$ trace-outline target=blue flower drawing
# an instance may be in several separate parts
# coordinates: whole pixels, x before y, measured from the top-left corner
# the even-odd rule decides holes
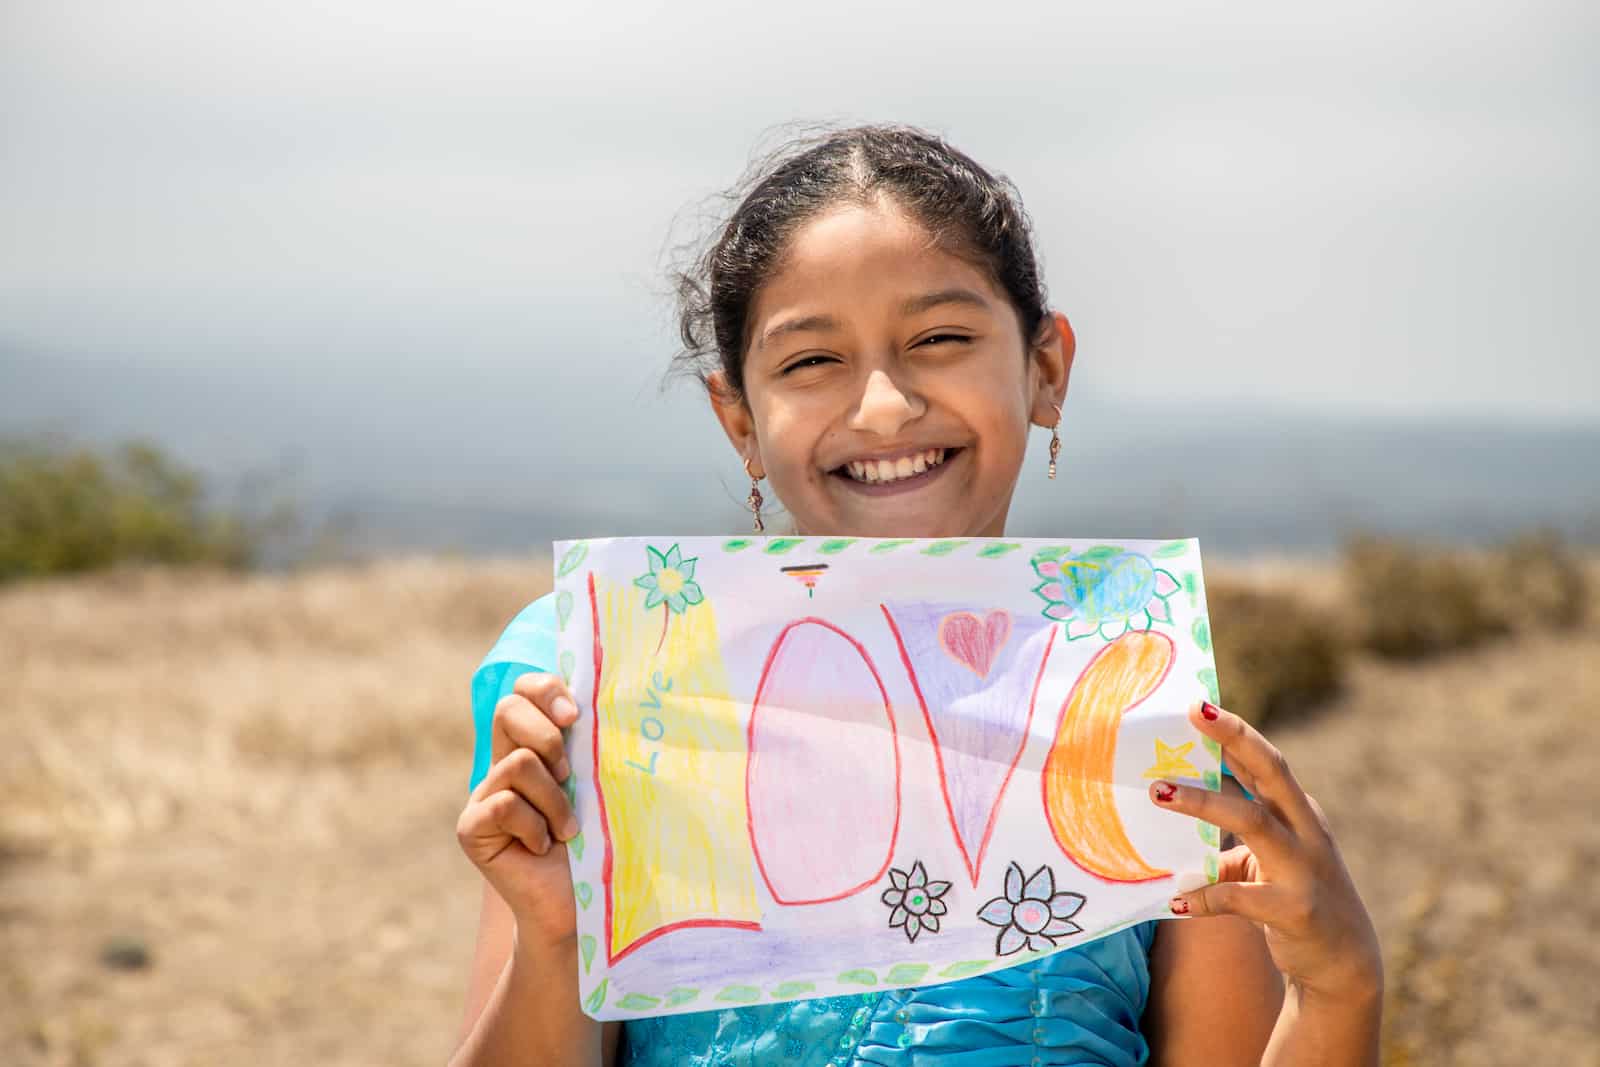
[[[1042,581],[1032,590],[1046,603],[1040,614],[1063,623],[1068,641],[1097,636],[1109,642],[1129,630],[1147,630],[1158,624],[1173,624],[1171,597],[1181,587],[1176,577],[1141,554],[1122,551],[1118,546],[1098,546],[1078,554],[1041,555],[1032,560],[1033,569]]]
[[[698,557],[683,559],[678,545],[674,544],[665,554],[647,545],[649,571],[633,580],[635,585],[648,591],[645,605],[646,611],[664,603],[672,614],[683,614],[687,607],[702,602],[703,595],[699,585],[693,580]]]
[[[952,888],[949,881],[929,881],[922,863],[916,860],[908,873],[891,867],[889,874],[892,885],[882,893],[881,901],[892,909],[888,925],[902,927],[909,941],[914,942],[923,930],[938,932],[940,928],[940,916],[946,914],[947,906],[941,898]]]
[[[1070,919],[1083,907],[1086,897],[1074,892],[1055,892],[1053,871],[1045,865],[1025,880],[1022,868],[1013,861],[1008,866],[1005,877],[1005,893],[985,904],[977,917],[1001,929],[996,944],[997,955],[1004,956],[1026,949],[1036,952],[1055,947],[1057,938],[1081,932],[1083,928]]]

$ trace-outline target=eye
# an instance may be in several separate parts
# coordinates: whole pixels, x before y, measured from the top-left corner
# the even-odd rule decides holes
[[[965,335],[961,335],[950,333],[932,335],[919,343],[919,346],[937,343],[944,340],[954,340],[960,342],[969,342],[973,339]]]
[[[838,362],[834,357],[821,354],[815,354],[802,357],[785,366],[781,372],[784,376],[799,368],[822,365],[829,362]]]

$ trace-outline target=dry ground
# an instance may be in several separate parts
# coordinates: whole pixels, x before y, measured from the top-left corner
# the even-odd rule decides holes
[[[289,577],[134,572],[12,586],[0,594],[0,1064],[440,1064],[447,1058],[456,1027],[477,902],[477,879],[452,838],[471,759],[466,680],[502,624],[549,582],[541,564],[414,559]],[[1268,729],[1328,811],[1383,937],[1391,989],[1385,1057],[1392,1064],[1599,1063],[1600,902],[1590,879],[1600,859],[1595,780],[1600,764],[1600,626],[1577,632],[1532,634],[1416,666],[1358,661],[1346,693],[1314,717]],[[1255,580],[1278,585],[1288,570],[1263,564]],[[1337,583],[1326,571],[1312,577],[1324,597]],[[1250,566],[1232,565],[1217,575],[1252,578]]]

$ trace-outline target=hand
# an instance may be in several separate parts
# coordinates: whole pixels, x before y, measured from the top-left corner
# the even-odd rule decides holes
[[[523,674],[495,708],[492,727],[492,765],[458,818],[456,833],[461,848],[508,905],[516,919],[519,935],[536,937],[548,945],[570,939],[576,935],[576,908],[565,843],[579,832],[579,823],[560,784],[571,774],[561,730],[577,720],[578,708],[558,675],[534,672]]]
[[[1162,807],[1194,816],[1233,833],[1245,843],[1222,853],[1218,882],[1174,897],[1170,906],[1175,915],[1237,915],[1262,927],[1274,963],[1290,982],[1318,995],[1351,1002],[1369,1002],[1382,991],[1382,963],[1376,933],[1341,856],[1320,805],[1299,786],[1282,754],[1243,719],[1206,702],[1196,702],[1189,710],[1190,721],[1204,735],[1218,741],[1231,771],[1256,799],[1161,781],[1152,784],[1150,798]]]

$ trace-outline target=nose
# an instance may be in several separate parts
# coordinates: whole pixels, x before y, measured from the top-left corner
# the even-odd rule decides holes
[[[898,387],[886,372],[875,368],[868,377],[857,409],[848,422],[851,429],[871,432],[880,436],[889,437],[896,435],[905,424],[923,414],[927,407],[921,398]]]

